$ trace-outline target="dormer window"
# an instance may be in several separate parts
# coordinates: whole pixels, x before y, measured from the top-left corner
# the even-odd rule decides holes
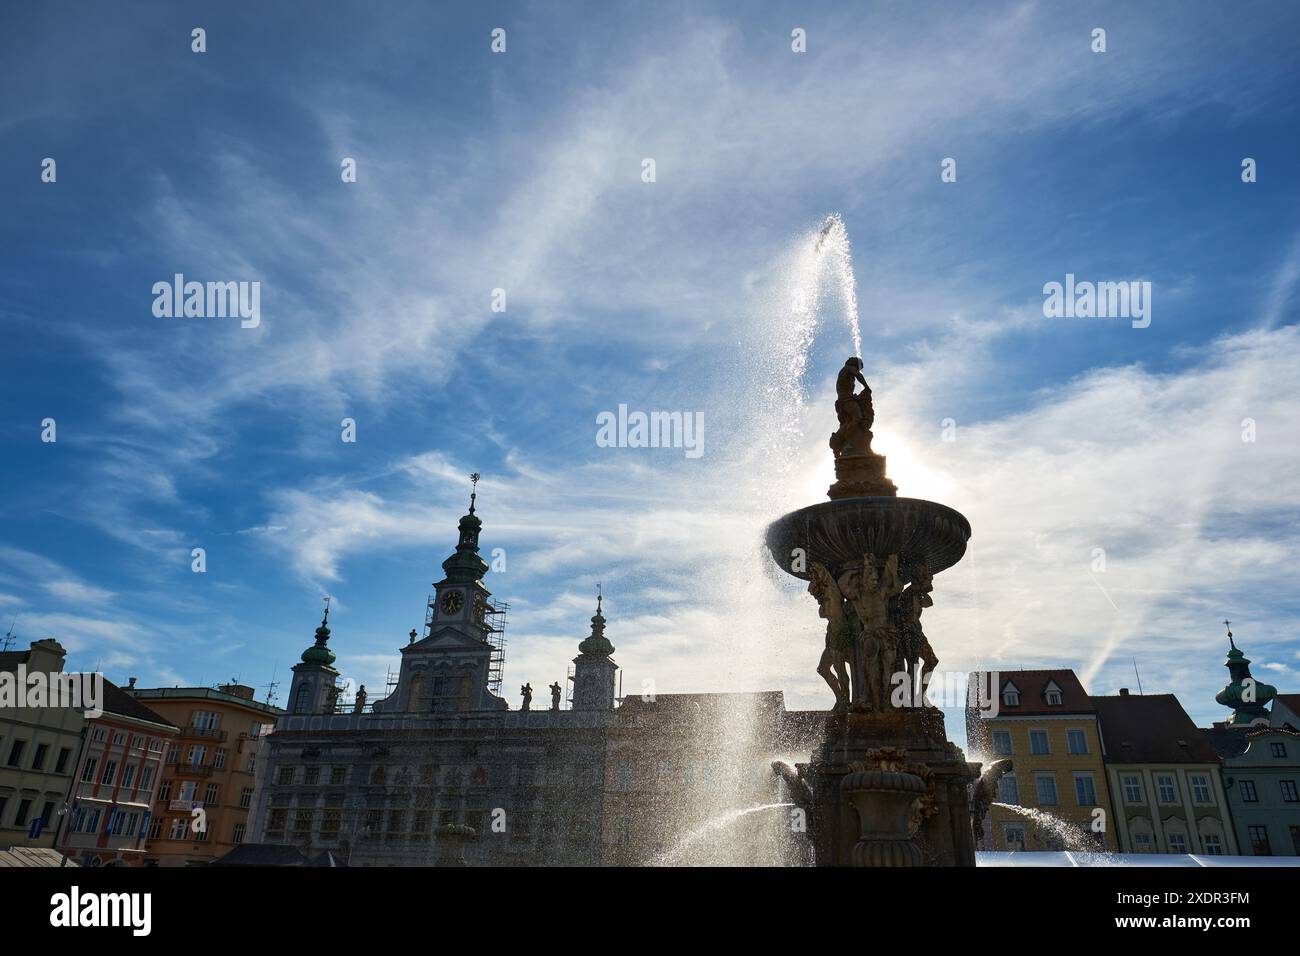
[[[1062,693],[1060,687],[1054,681],[1050,680],[1044,688],[1044,694],[1047,705],[1052,706],[1062,706]]]
[[[1013,682],[1008,682],[1004,687],[1002,694],[1003,705],[1010,707],[1015,707],[1019,706],[1020,696],[1020,691]]]

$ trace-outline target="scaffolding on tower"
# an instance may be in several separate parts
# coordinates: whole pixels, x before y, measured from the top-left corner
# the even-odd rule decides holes
[[[505,632],[509,603],[504,601],[497,601],[486,606],[484,614],[484,622],[488,632],[486,639],[492,648],[489,665],[488,688],[493,695],[500,696],[503,679],[506,641]]]

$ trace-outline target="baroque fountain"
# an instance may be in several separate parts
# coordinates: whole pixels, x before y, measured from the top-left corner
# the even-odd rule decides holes
[[[886,474],[886,459],[871,449],[874,408],[860,358],[849,357],[837,378],[837,428],[830,438],[836,477],[826,500],[786,514],[767,527],[766,546],[782,570],[806,582],[826,624],[826,643],[817,670],[835,694],[835,706],[827,718],[824,739],[805,764],[773,763],[794,801],[805,813],[816,865],[888,866],[975,866],[972,789],[980,769],[947,739],[942,711],[926,702],[924,689],[938,661],[921,626],[922,611],[932,605],[933,577],[962,559],[972,530],[959,512],[936,502],[900,497]]]

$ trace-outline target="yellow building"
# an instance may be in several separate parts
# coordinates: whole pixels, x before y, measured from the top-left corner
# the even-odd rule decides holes
[[[967,720],[968,753],[985,764],[1010,757],[1014,768],[1001,779],[999,795],[987,818],[979,849],[1008,850],[1119,849],[1096,709],[1072,669],[983,672],[972,676],[987,699],[984,709],[969,708]]]
[[[181,729],[169,751],[151,816],[144,863],[165,866],[204,865],[225,854],[244,840],[255,787],[255,757],[261,737],[284,712],[278,708],[254,701],[254,688],[235,684],[213,688],[135,688],[133,678],[126,692]]]

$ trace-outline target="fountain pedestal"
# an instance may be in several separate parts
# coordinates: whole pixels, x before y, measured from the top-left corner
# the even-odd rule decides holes
[[[817,866],[975,866],[975,848],[971,826],[969,788],[976,776],[959,749],[946,739],[942,712],[932,708],[914,708],[875,714],[836,713],[827,718],[825,739],[807,764],[797,765],[800,777],[808,788],[811,806],[810,834]],[[879,762],[873,755],[882,750],[905,751],[902,770],[865,769]]]

